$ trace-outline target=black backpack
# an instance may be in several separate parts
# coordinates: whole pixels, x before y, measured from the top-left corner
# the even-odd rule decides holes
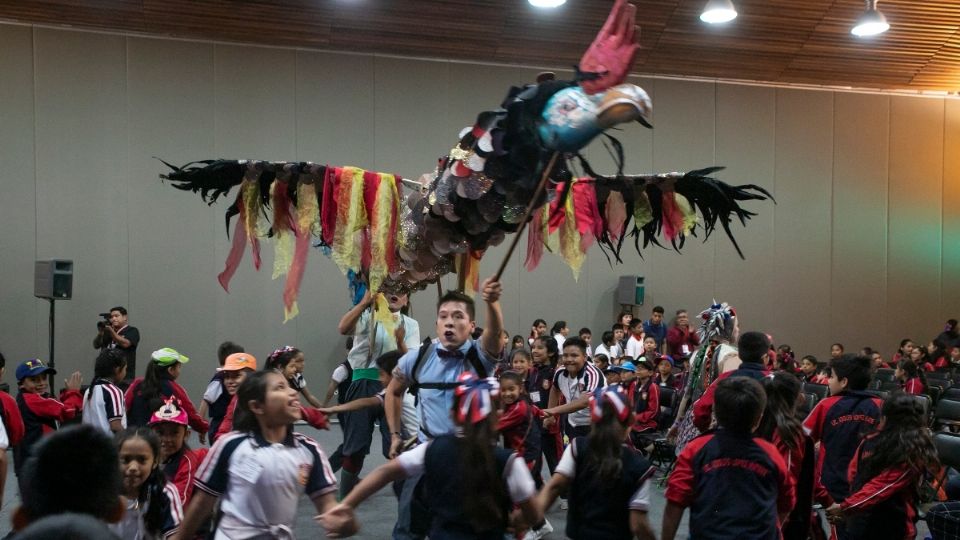
[[[424,340],[419,350],[418,355],[412,370],[412,380],[407,390],[419,401],[419,388],[443,390],[447,390],[455,388],[460,384],[457,382],[420,382],[418,375],[421,367],[428,354],[436,345],[428,338]],[[479,355],[475,346],[471,346],[465,356],[470,365],[480,378],[485,378],[488,376],[486,368],[480,360]]]

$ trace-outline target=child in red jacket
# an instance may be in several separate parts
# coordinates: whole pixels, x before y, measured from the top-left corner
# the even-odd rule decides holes
[[[163,472],[168,482],[174,486],[184,507],[188,504],[193,492],[195,474],[208,452],[209,448],[190,449],[186,442],[189,433],[188,428],[188,417],[186,411],[180,408],[175,397],[170,397],[163,406],[153,414],[148,424],[158,436],[160,443],[160,461]]]
[[[939,467],[937,451],[925,422],[923,412],[916,400],[906,394],[894,394],[883,405],[879,430],[864,438],[847,470],[852,493],[841,503],[836,503],[827,509],[828,518],[833,522],[845,522],[847,536],[852,539],[913,539],[916,535],[917,510],[919,485],[926,472],[934,473]]]
[[[19,390],[16,400],[24,425],[24,434],[20,444],[14,447],[15,471],[19,479],[21,469],[29,456],[32,448],[45,435],[57,430],[62,422],[72,419],[82,411],[82,396],[79,392],[82,380],[80,372],[75,372],[65,382],[66,386],[60,395],[60,400],[52,398],[47,392],[47,374],[56,374],[56,370],[47,366],[40,359],[32,359],[21,363],[17,368],[16,373]]]

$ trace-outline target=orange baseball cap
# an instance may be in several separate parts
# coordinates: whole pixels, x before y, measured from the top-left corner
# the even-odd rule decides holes
[[[242,352],[240,353],[233,353],[226,358],[224,365],[219,371],[237,371],[245,369],[249,369],[253,371],[257,371],[257,362],[256,358],[248,353]]]

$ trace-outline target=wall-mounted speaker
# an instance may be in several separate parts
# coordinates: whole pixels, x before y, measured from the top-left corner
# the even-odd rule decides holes
[[[35,261],[35,284],[34,297],[58,300],[67,300],[72,298],[73,261],[66,260]]]

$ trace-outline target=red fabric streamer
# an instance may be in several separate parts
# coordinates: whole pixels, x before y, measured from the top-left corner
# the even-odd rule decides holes
[[[377,192],[380,182],[380,178],[379,173],[365,170],[363,173],[363,199],[364,205],[367,210],[368,220],[372,221],[370,215],[374,212]],[[371,249],[370,226],[369,223],[361,232],[361,269],[366,275],[369,271],[371,260]]]
[[[677,204],[674,196],[674,192],[667,191],[662,194],[662,212],[663,230],[666,237],[671,240],[675,239],[683,228],[683,215]]]
[[[229,293],[229,283],[237,269],[242,259],[246,247],[247,239],[245,224],[245,210],[242,198],[242,189],[238,196],[236,204],[239,209],[239,213],[235,228],[231,249],[225,262],[225,269],[216,277],[224,290]]]
[[[549,205],[550,215],[549,213],[548,227],[549,233],[555,232],[565,221],[566,217],[564,208],[560,207],[560,194],[564,192],[565,183],[561,182],[556,184],[555,192],[557,196]]]
[[[580,245],[581,252],[586,253],[594,240],[603,234],[603,221],[600,215],[596,196],[595,183],[591,181],[577,181],[572,186],[571,194],[573,199],[577,229],[581,236]]]
[[[332,245],[336,226],[337,206],[337,195],[342,169],[338,167],[333,167],[327,166],[325,170],[322,193],[320,214],[321,226],[321,238],[325,245]]]
[[[625,202],[621,193],[617,191],[611,191],[607,199],[605,207],[605,216],[607,231],[611,239],[615,241],[619,239],[624,235],[627,216]]]
[[[540,207],[534,212],[531,220],[527,227],[528,236],[527,243],[527,250],[525,262],[525,267],[527,271],[532,271],[536,269],[542,257],[544,248],[542,223],[544,207]]]
[[[273,217],[272,225],[275,235],[279,235],[283,231],[291,231],[295,230],[291,211],[291,201],[288,195],[288,183],[286,182],[277,180],[274,186],[272,195]]]

